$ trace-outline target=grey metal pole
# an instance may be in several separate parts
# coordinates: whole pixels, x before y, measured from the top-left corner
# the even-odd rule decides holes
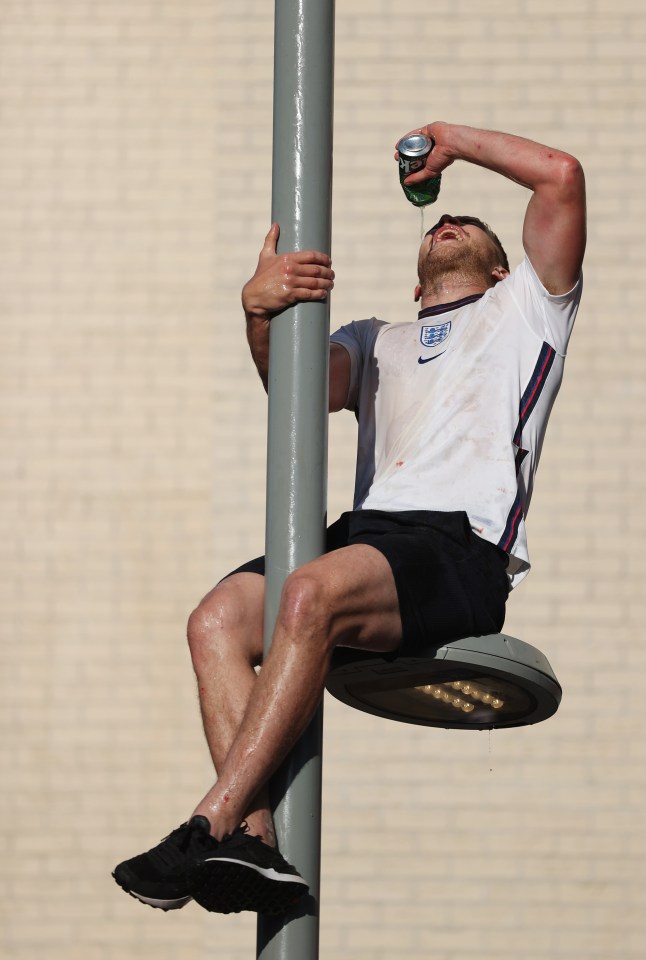
[[[265,650],[270,645],[284,579],[294,569],[323,553],[326,516],[329,309],[327,304],[303,302],[272,320],[270,346],[266,540]],[[281,225],[280,251],[317,249],[330,252],[334,36],[334,0],[275,0],[272,219]],[[314,960],[318,957],[319,921],[322,708],[271,784],[279,846],[288,860],[295,863],[310,886],[311,896],[281,918],[258,917],[257,957],[263,960]]]

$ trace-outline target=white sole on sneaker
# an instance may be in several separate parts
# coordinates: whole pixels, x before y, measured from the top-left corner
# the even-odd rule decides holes
[[[170,900],[165,900],[147,897],[136,892],[130,889],[129,894],[143,903],[165,911],[182,908],[193,899],[191,896]]]
[[[273,881],[282,882],[299,883],[306,887],[309,887],[305,880],[297,874],[282,874],[278,872],[273,868],[263,868],[244,860],[240,860],[236,858],[216,857],[206,858],[201,863],[231,863],[244,868],[252,870],[266,878]]]

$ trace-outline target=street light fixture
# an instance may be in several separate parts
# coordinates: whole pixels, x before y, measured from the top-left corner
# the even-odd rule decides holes
[[[424,652],[424,656],[396,658],[344,648],[336,648],[327,683],[327,690],[338,699],[362,711],[389,719],[423,725],[457,729],[489,729],[533,724],[548,718],[556,712],[561,699],[561,688],[545,656],[534,647],[508,635],[497,634],[457,640]]]

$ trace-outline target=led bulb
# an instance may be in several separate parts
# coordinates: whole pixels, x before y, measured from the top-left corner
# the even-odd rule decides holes
[[[443,683],[435,684],[430,683],[418,686],[414,689],[420,692],[432,697],[436,700],[463,712],[470,713],[474,711],[478,701],[496,710],[500,710],[504,705],[504,701],[487,690],[470,681],[462,680],[455,680]],[[477,703],[464,698],[468,696]]]

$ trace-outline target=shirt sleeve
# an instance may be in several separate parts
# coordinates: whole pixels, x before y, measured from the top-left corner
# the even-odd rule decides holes
[[[350,384],[345,408],[353,411],[357,410],[363,371],[367,361],[372,352],[377,333],[384,322],[373,317],[365,320],[355,321],[340,328],[331,335],[330,342],[341,345],[349,353],[351,363]]]
[[[527,323],[539,338],[548,342],[562,356],[566,355],[567,347],[577,313],[582,291],[582,275],[571,290],[563,294],[553,295],[548,292],[539,279],[529,259],[525,257],[523,261],[504,282],[509,284],[510,292]]]

